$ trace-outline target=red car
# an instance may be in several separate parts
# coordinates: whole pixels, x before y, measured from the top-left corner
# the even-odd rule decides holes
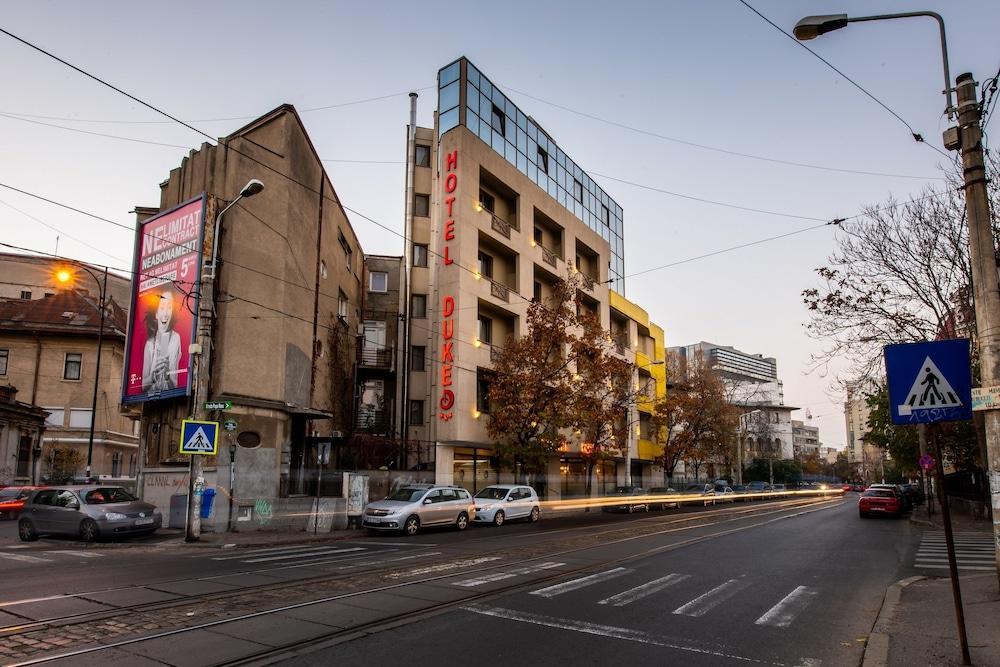
[[[847,492],[851,491],[853,487],[849,484],[843,484],[842,487],[842,491]]]
[[[874,514],[889,514],[895,516],[900,516],[903,512],[903,501],[894,491],[886,489],[870,489],[865,491],[859,500],[859,516],[862,518]]]
[[[20,514],[24,506],[26,498],[34,490],[45,487],[27,486],[12,486],[8,487],[0,488],[0,520],[5,519],[16,519]]]

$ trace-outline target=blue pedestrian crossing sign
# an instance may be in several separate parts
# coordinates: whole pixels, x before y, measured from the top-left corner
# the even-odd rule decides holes
[[[970,343],[968,339],[951,339],[939,341],[885,346],[884,351],[891,417],[894,424],[913,424],[968,420],[972,418]]]
[[[183,420],[180,441],[179,453],[183,454],[216,455],[218,450],[218,434],[219,426],[218,422],[210,421]]]

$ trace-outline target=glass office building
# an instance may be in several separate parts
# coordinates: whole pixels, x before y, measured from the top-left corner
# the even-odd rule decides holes
[[[621,207],[580,168],[531,117],[526,115],[464,57],[438,70],[439,95],[438,102],[440,136],[459,125],[463,125],[610,244],[611,254],[608,270],[611,289],[624,294],[623,212]]]

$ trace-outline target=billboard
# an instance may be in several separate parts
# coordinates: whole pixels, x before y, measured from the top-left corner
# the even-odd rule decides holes
[[[198,304],[206,197],[202,195],[138,224],[133,266],[132,299],[130,307],[122,403],[135,403],[187,395],[190,391],[192,379],[189,347],[196,337]]]

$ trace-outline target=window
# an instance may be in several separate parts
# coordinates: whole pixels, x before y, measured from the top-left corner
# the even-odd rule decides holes
[[[426,295],[420,294],[413,294],[411,297],[411,318],[426,318]]]
[[[489,407],[489,395],[490,383],[489,376],[481,370],[477,370],[476,396],[477,410],[482,413],[488,414],[490,412]]]
[[[538,281],[533,281],[533,301],[540,302],[542,298],[542,284]]]
[[[338,317],[344,320],[348,319],[349,311],[349,306],[348,297],[344,294],[342,290],[338,290]]]
[[[416,216],[427,217],[429,216],[429,195],[425,194],[415,194],[414,199],[414,210],[413,214]]]
[[[135,454],[131,454],[129,460],[128,477],[135,477],[137,470],[137,458]]]
[[[495,200],[494,196],[484,190],[480,189],[479,194],[479,199],[484,209],[488,210],[492,213],[495,213]]]
[[[491,279],[493,278],[493,258],[489,255],[480,251],[477,258],[478,262],[478,271],[481,275]]]
[[[534,227],[533,234],[533,239],[537,245],[542,245],[543,239],[543,233],[542,229],[538,227]]]
[[[120,452],[115,452],[112,457],[112,461],[111,474],[112,477],[121,477],[121,467],[123,456]]]
[[[362,325],[363,337],[363,350],[368,351],[381,350],[385,349],[386,337],[386,325],[385,321],[365,320]],[[368,357],[374,360],[374,354],[369,353]]]
[[[7,375],[8,370],[9,350],[7,349],[0,349],[0,376],[4,376]]]
[[[575,179],[573,181],[573,191],[574,197],[577,201],[582,203],[583,199],[583,187],[581,182]]]
[[[351,271],[352,250],[350,245],[343,233],[344,232],[339,232],[339,242],[345,254],[345,259],[347,266],[348,273]]]
[[[605,226],[610,226],[610,215],[608,207],[602,205],[601,210],[601,219]]]
[[[44,407],[43,409],[49,413],[45,420],[46,426],[63,427],[64,423],[64,415],[65,413],[63,408],[53,407]]]
[[[505,118],[504,113],[498,106],[494,104],[491,111],[491,125],[494,131],[498,133],[502,136],[505,136]]]
[[[20,298],[26,300],[30,300],[33,292],[25,290],[21,290],[20,294]]]
[[[537,152],[537,165],[539,170],[547,174],[548,174],[548,155],[546,151],[540,147],[538,147]]]
[[[428,245],[414,244],[413,251],[412,263],[414,267],[428,267]]]
[[[415,166],[424,167],[430,167],[430,146],[417,144],[415,147]]]
[[[409,422],[411,426],[423,425],[424,421],[424,401],[420,400],[411,400],[409,407]]]
[[[69,422],[69,428],[89,428],[91,424],[92,412],[90,409],[70,409]]]
[[[384,272],[371,271],[369,275],[370,279],[369,284],[369,291],[372,292],[387,293],[387,288],[388,274]]]
[[[63,378],[69,380],[80,380],[81,376],[82,357],[82,353],[67,353],[64,362],[64,373]]]
[[[423,346],[411,346],[411,354],[410,369],[413,371],[425,371],[425,364],[426,348]]]
[[[492,320],[488,317],[479,314],[478,321],[478,339],[482,342],[488,344],[492,344]]]

